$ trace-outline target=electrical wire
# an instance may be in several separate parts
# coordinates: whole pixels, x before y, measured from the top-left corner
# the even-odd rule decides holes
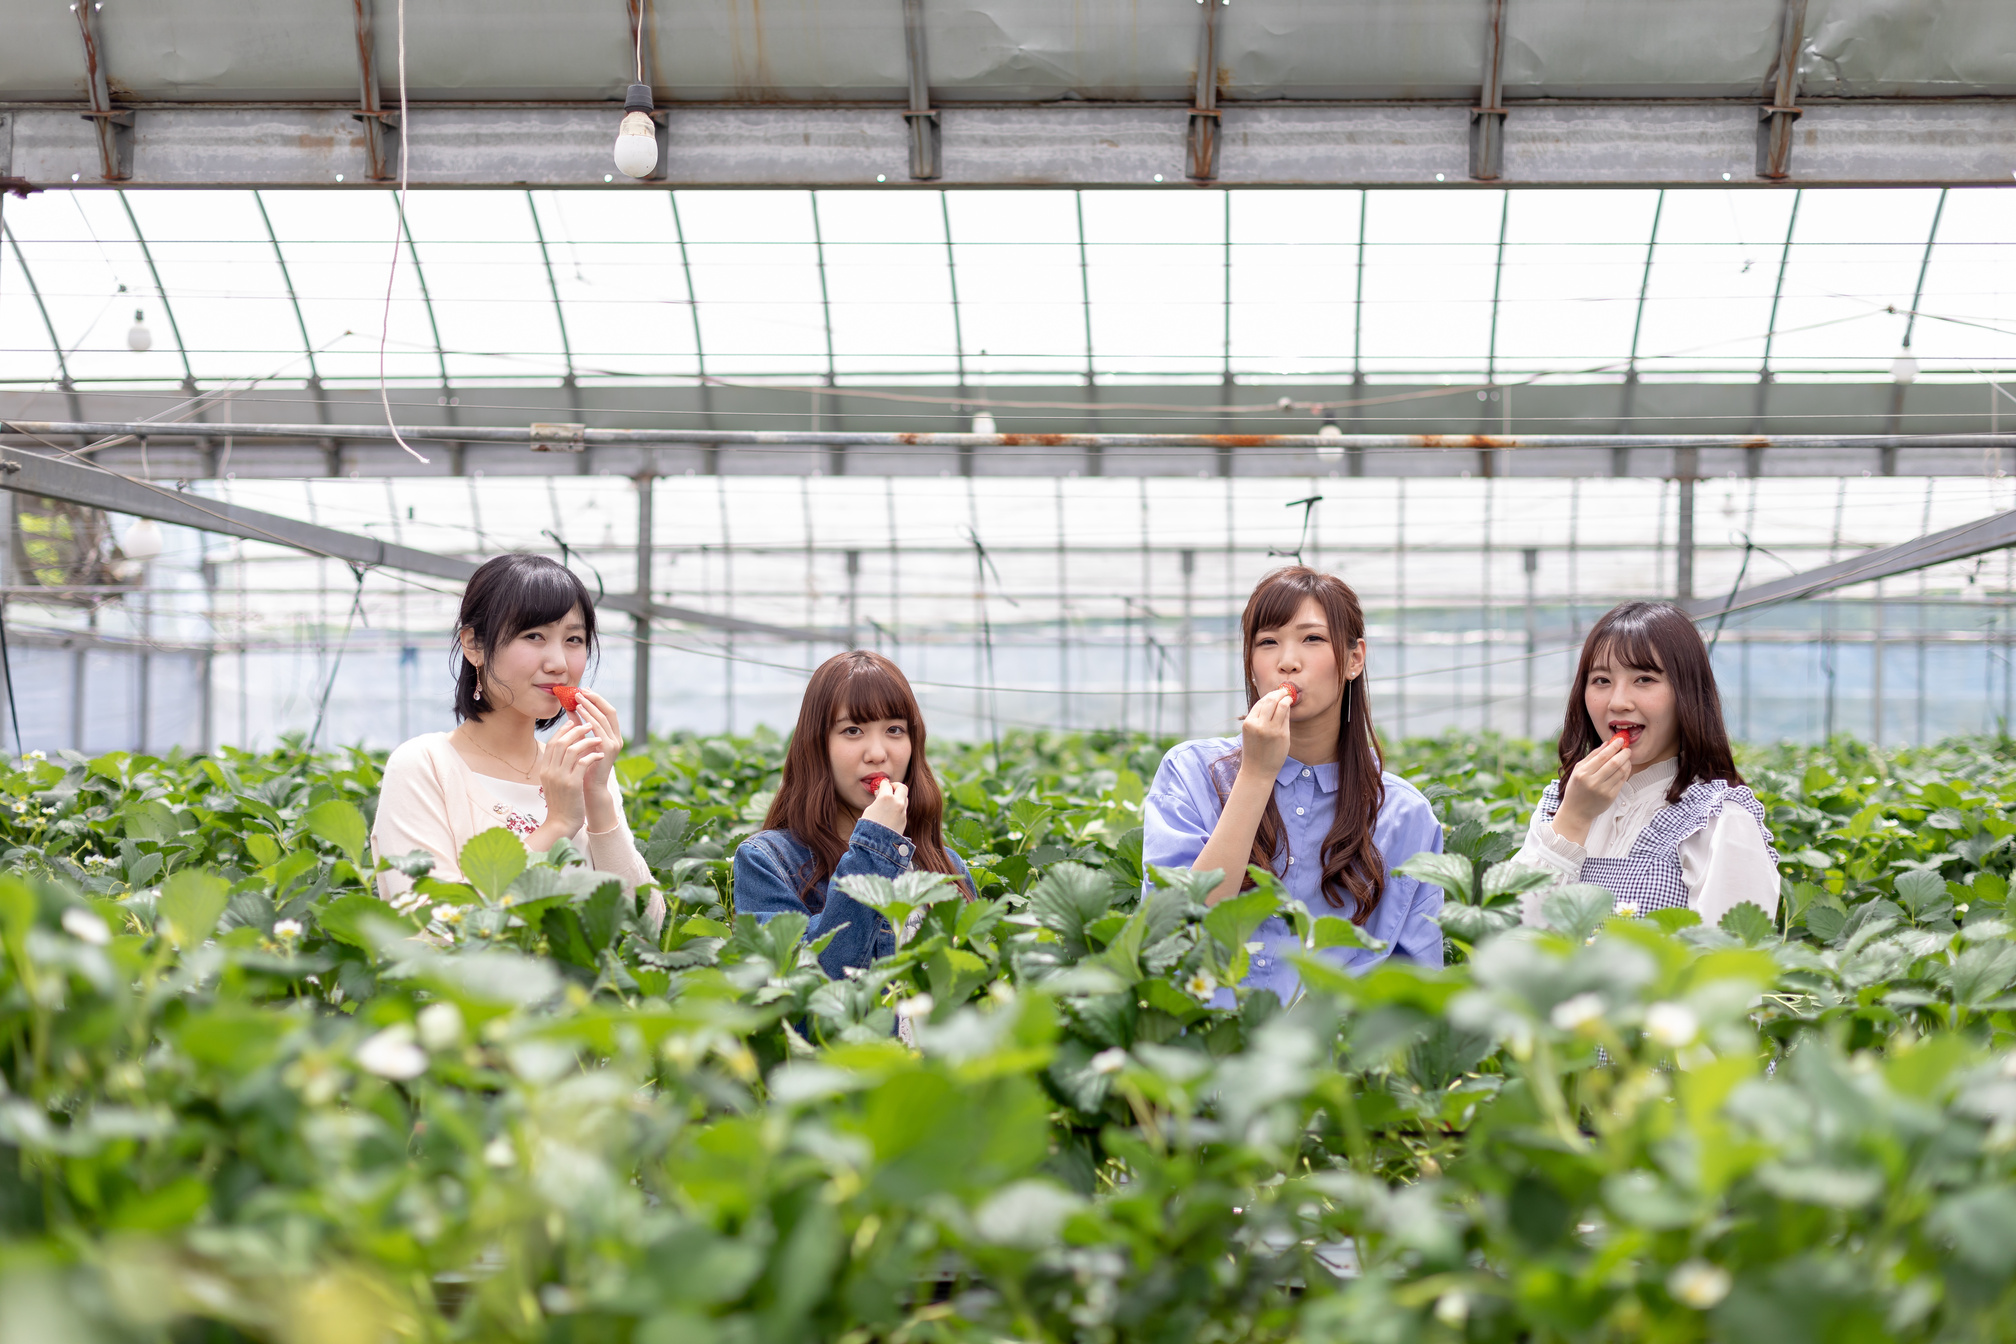
[[[391,259],[381,320],[378,367],[379,388],[387,425],[399,446],[420,463],[428,465],[429,459],[411,446],[400,435],[391,410],[386,372],[386,356],[391,304],[398,269],[400,244],[406,233],[406,203],[408,184],[410,126],[408,118],[408,99],[406,53],[405,0],[397,0],[397,65],[399,89],[399,182],[395,207],[395,225]]]

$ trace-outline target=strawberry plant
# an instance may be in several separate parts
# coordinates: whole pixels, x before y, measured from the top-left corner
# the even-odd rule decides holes
[[[1879,754],[1850,744],[1744,754],[1786,858],[1781,921],[1745,905],[1711,928],[1681,910],[1622,920],[1600,887],[1545,890],[1537,930],[1507,917],[1534,879],[1505,864],[1553,767],[1547,750],[1485,738],[1399,744],[1388,763],[1436,799],[1450,850],[1418,872],[1446,887],[1452,966],[1346,975],[1313,953],[1364,938],[1347,920],[1303,911],[1272,882],[1206,909],[1206,876],[1142,871],[1138,808],[1161,746],[1130,737],[1037,735],[940,753],[949,838],[973,866],[973,900],[931,873],[847,883],[903,932],[895,953],[854,978],[827,981],[797,917],[736,916],[727,856],[760,822],[783,755],[776,738],[668,740],[618,762],[640,844],[669,901],[663,924],[564,846],[537,859],[501,829],[477,836],[446,883],[426,856],[369,853],[378,760],[362,753],[32,759],[0,773],[0,1337],[61,1340],[1076,1340],[1998,1340],[2016,1319],[2016,919],[2006,910],[2016,813],[2016,751],[1996,740]],[[1304,991],[1294,1003],[1236,993],[1255,928],[1279,913],[1299,934]],[[397,906],[372,894],[381,864],[417,879]]]

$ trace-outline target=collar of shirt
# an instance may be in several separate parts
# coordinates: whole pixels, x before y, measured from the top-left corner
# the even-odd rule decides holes
[[[1290,757],[1285,762],[1277,777],[1277,787],[1289,786],[1299,778],[1312,777],[1317,787],[1324,793],[1335,793],[1338,786],[1338,767],[1336,762],[1309,767]]]
[[[1651,789],[1663,794],[1669,788],[1678,768],[1677,756],[1650,766],[1632,776],[1624,785],[1619,797],[1641,795]]]

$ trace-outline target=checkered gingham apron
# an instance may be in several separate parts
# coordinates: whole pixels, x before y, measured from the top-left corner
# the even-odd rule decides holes
[[[1774,863],[1778,860],[1762,806],[1748,787],[1719,780],[1701,780],[1684,790],[1679,800],[1662,808],[1637,836],[1628,854],[1620,858],[1587,858],[1582,865],[1581,880],[1608,888],[1617,899],[1619,912],[1642,915],[1661,908],[1688,908],[1689,900],[1679,853],[1680,844],[1709,824],[1732,802],[1751,814],[1763,832]],[[1547,785],[1540,803],[1540,819],[1550,822],[1559,806],[1559,781]]]

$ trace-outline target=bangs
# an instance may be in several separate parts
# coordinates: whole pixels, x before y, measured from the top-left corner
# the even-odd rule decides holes
[[[1627,619],[1618,621],[1606,632],[1603,643],[1596,651],[1591,664],[1604,663],[1614,666],[1619,662],[1636,670],[1666,674],[1668,670],[1661,658],[1649,623]]]
[[[1250,621],[1249,639],[1262,630],[1277,629],[1290,623],[1306,599],[1315,598],[1324,611],[1326,622],[1334,622],[1336,618],[1320,583],[1293,572],[1282,572],[1264,579],[1251,597],[1248,616]],[[1332,631],[1333,638],[1339,637],[1338,632]]]
[[[517,581],[503,598],[497,615],[496,629],[499,642],[511,640],[526,630],[560,621],[578,606],[588,635],[592,638],[595,632],[594,608],[579,578],[558,564],[525,565],[517,576]]]
[[[914,695],[906,680],[891,666],[865,660],[853,666],[836,702],[834,723],[843,717],[859,724],[883,720],[902,720],[916,730],[918,711]]]

